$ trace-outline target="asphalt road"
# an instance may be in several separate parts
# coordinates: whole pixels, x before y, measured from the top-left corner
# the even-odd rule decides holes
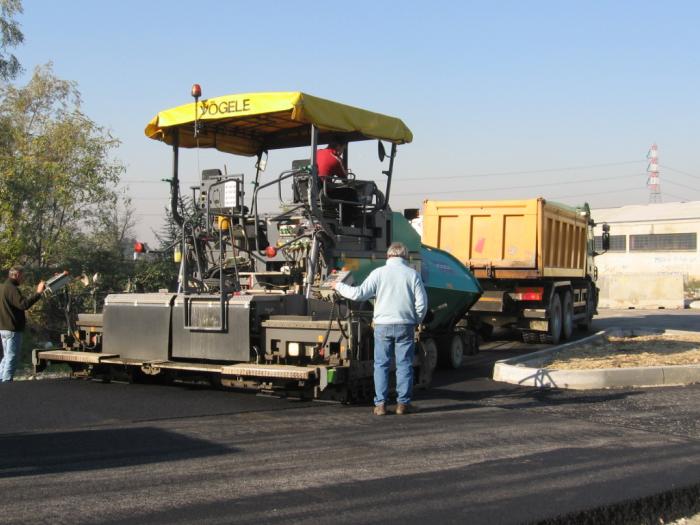
[[[494,382],[488,378],[495,360],[535,350],[502,333],[459,370],[438,372],[433,389],[418,394],[421,413],[405,416],[372,417],[369,407],[293,401],[187,386],[152,386],[70,380],[24,381],[0,386],[0,523],[52,522],[61,523],[387,523],[639,523],[691,514],[700,494],[700,386],[582,392],[542,391]],[[690,311],[606,311],[595,321],[595,327],[636,326],[700,330],[700,312]]]

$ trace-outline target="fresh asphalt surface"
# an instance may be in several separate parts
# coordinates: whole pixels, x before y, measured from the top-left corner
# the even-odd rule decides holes
[[[693,513],[700,482],[700,386],[582,392],[538,391],[489,380],[494,361],[536,350],[502,334],[500,340],[484,344],[481,354],[468,358],[460,370],[437,372],[432,390],[417,395],[421,413],[405,416],[372,417],[369,407],[285,400],[198,387],[109,384],[79,380],[22,381],[0,385],[0,523],[141,523],[449,523],[490,524],[547,521],[551,523],[639,523]],[[593,324],[596,329],[617,326],[654,327],[700,331],[700,311],[603,311]]]

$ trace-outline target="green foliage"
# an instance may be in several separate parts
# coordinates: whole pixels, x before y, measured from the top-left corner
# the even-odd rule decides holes
[[[164,211],[164,220],[159,232],[154,232],[159,243],[156,253],[152,253],[144,260],[137,261],[132,278],[130,282],[132,291],[145,292],[153,292],[164,289],[174,292],[177,288],[180,265],[174,262],[174,250],[180,248],[182,235],[181,229],[175,222],[171,212],[167,207]],[[182,205],[183,213],[187,216],[193,216],[197,210],[191,198],[183,198]]]
[[[12,54],[7,53],[8,49],[15,47],[24,41],[24,36],[14,18],[17,14],[21,14],[23,11],[21,0],[0,0],[0,79],[5,80],[9,80],[16,77],[22,70],[21,66],[17,58]]]
[[[4,271],[15,262],[25,264],[28,284],[46,278],[55,272],[67,270],[77,278],[99,274],[100,278],[86,286],[76,281],[70,285],[70,295],[61,294],[49,300],[40,301],[30,312],[31,324],[41,327],[45,337],[66,331],[66,321],[80,311],[91,311],[100,305],[106,293],[124,290],[134,271],[134,264],[130,256],[130,231],[133,225],[133,213],[129,199],[116,188],[124,167],[110,156],[119,143],[109,132],[92,121],[80,109],[80,94],[75,83],[56,78],[49,64],[37,68],[28,84],[22,87],[7,85],[0,88],[0,270]]]
[[[166,289],[170,291],[175,291],[177,287],[177,279],[179,266],[165,255],[155,260],[137,261],[134,272],[134,276],[131,282],[133,290],[139,292],[156,292],[162,289]]]
[[[105,296],[110,293],[130,291],[156,291],[164,288],[175,290],[179,266],[173,262],[172,249],[180,232],[167,213],[160,240],[162,254],[151,254],[143,260],[133,261],[132,254],[134,216],[130,199],[116,188],[124,167],[110,155],[120,142],[81,111],[80,94],[75,83],[57,78],[53,73],[51,64],[36,68],[30,81],[24,86],[0,85],[0,271],[4,272],[14,263],[24,264],[27,285],[22,288],[25,295],[32,294],[34,283],[66,269],[75,278],[65,291],[37,303],[29,312],[30,330],[37,341],[57,340],[60,333],[64,333],[79,312],[101,311]]]
[[[75,83],[58,79],[49,65],[37,68],[29,83],[20,89],[8,84],[0,94],[0,216],[0,268],[18,261],[31,265],[45,267],[60,265],[75,246],[74,240],[87,230],[101,231],[116,242],[120,240],[119,230],[126,228],[115,225],[112,231],[104,231],[105,224],[114,223],[119,196],[114,188],[123,170],[121,165],[110,158],[110,151],[118,145],[118,140],[83,114],[80,108],[80,96]]]
[[[179,226],[174,222],[171,211],[166,208],[164,212],[164,219],[163,224],[158,232],[154,232],[159,244],[158,248],[145,259],[136,262],[131,286],[134,291],[145,292],[153,292],[164,289],[174,292],[177,288],[177,281],[179,269],[179,264],[175,263],[173,257],[174,249],[180,245],[181,233]]]

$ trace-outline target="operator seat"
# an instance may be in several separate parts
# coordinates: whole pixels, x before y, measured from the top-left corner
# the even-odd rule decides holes
[[[359,227],[363,221],[363,215],[370,213],[383,207],[385,201],[384,196],[373,181],[367,181],[341,178],[326,182],[326,194],[323,190],[323,185],[319,189],[319,195],[322,209],[325,216],[340,217],[343,226],[354,226]]]
[[[358,215],[355,211],[358,201],[358,194],[352,186],[352,182],[344,178],[328,177],[324,179],[319,177],[319,198],[320,204],[325,216],[339,218],[341,225],[346,227]]]
[[[374,181],[358,181],[354,181],[354,186],[358,196],[358,202],[366,207],[371,208],[372,211],[382,208],[385,202],[385,198],[383,193],[379,189]]]

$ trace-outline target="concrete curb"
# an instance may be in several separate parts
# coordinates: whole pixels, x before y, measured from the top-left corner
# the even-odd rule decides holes
[[[544,365],[552,356],[570,348],[595,343],[608,336],[676,335],[696,338],[700,344],[700,334],[695,332],[672,330],[649,330],[610,328],[583,339],[526,355],[496,362],[493,373],[493,380],[525,386],[531,386],[541,388],[560,388],[578,390],[630,387],[663,386],[677,386],[700,382],[700,365],[681,365],[650,367],[620,368],[585,370],[549,370]]]

